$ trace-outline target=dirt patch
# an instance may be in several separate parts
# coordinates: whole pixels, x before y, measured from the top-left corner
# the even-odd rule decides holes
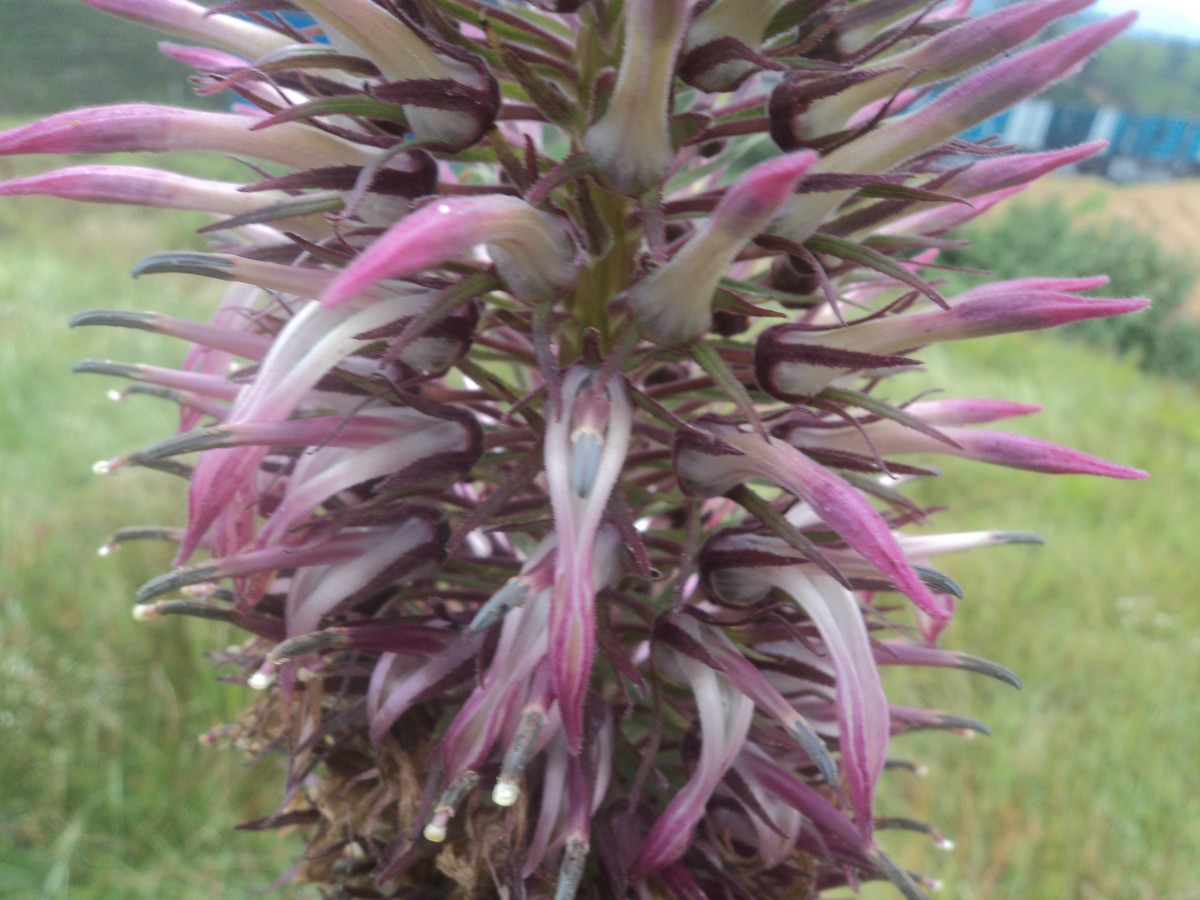
[[[1050,199],[1058,199],[1074,212],[1078,222],[1123,222],[1154,237],[1164,249],[1188,258],[1200,269],[1200,180],[1193,179],[1118,186],[1096,176],[1041,179],[1012,202],[1037,204]],[[1200,278],[1189,295],[1187,306],[1194,313],[1200,316]]]

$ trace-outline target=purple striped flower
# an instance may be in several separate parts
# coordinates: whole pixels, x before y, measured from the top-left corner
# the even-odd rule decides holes
[[[226,113],[132,104],[68,111],[0,134],[0,155],[166,153],[162,169],[86,162],[2,182],[0,193],[200,211],[212,216],[208,251],[166,249],[134,265],[134,275],[186,274],[227,282],[208,322],[109,308],[80,313],[72,323],[151,330],[186,346],[178,369],[102,359],[79,364],[178,407],[174,434],[95,464],[101,474],[136,465],[188,480],[188,506],[170,526],[120,529],[102,551],[141,537],[177,542],[176,566],[140,588],[135,616],[190,615],[234,623],[248,638],[223,659],[259,692],[233,734],[286,755],[281,806],[260,825],[306,824],[308,845],[293,876],[351,896],[806,896],[880,877],[913,899],[925,884],[888,857],[876,807],[893,741],[914,728],[986,728],[961,713],[910,707],[884,694],[880,666],[960,668],[1020,686],[1009,669],[938,644],[964,590],[933,567],[939,554],[1035,540],[1016,533],[929,534],[916,528],[929,514],[902,492],[939,453],[1040,473],[1139,478],[1145,473],[1041,440],[984,426],[1038,410],[1003,400],[959,397],[894,403],[893,383],[931,345],[1139,311],[1147,300],[1088,296],[1106,279],[1019,279],[955,292],[930,279],[946,232],[1008,199],[1039,176],[1097,153],[1099,143],[1043,153],[1005,153],[955,136],[1069,75],[1133,20],[1124,15],[1035,43],[1037,34],[1090,4],[1085,0],[1034,0],[971,19],[968,2],[549,0],[535,2],[328,0],[200,5],[182,0],[86,0],[89,5],[185,39],[162,50],[190,67],[203,94],[230,92]],[[238,155],[227,182],[171,172],[172,151]]]

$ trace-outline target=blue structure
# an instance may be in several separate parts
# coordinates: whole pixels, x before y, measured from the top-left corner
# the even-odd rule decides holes
[[[1025,151],[1058,149],[1090,141],[1105,140],[1110,146],[1084,165],[1091,170],[1107,175],[1119,160],[1117,168],[1124,172],[1151,171],[1179,174],[1200,174],[1200,120],[1183,117],[1139,113],[1113,108],[1060,107],[1043,100],[1028,100],[970,129],[961,136],[974,142],[992,137]]]
[[[273,12],[272,15],[276,16],[279,20],[296,29],[303,29],[317,24],[316,19],[308,13],[296,11],[281,10]],[[328,38],[322,34],[315,39],[320,43],[329,43]],[[253,20],[251,16],[244,14],[234,14],[241,18]]]

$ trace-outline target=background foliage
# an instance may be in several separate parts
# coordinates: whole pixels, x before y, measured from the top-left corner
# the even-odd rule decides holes
[[[0,13],[0,116],[39,114],[104,103],[139,101],[192,105],[211,105],[215,101],[197,99],[187,85],[187,69],[157,52],[156,44],[166,36],[91,9],[79,0],[37,0],[33,2],[1,1]]]

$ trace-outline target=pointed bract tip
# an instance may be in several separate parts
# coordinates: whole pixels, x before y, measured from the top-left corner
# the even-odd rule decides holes
[[[1007,684],[1018,690],[1022,689],[1023,685],[1019,677],[1012,671],[1006,667],[988,660],[966,654],[958,654],[957,659],[958,668],[987,676]]]
[[[74,365],[71,370],[73,374],[100,374],[128,378],[135,378],[140,369],[137,365],[109,360],[86,359]]]
[[[349,643],[345,628],[335,627],[295,636],[279,643],[269,651],[267,658],[270,665],[279,666],[295,658],[311,653],[345,648]]]
[[[995,532],[995,538],[998,544],[1018,544],[1041,545],[1045,544],[1045,538],[1038,534],[1031,532],[1012,532],[1005,531],[1001,532]]]
[[[714,221],[738,227],[745,221],[753,231],[761,228],[760,219],[778,209],[793,193],[802,179],[818,160],[818,155],[809,149],[765,161],[754,166],[732,184],[713,213]]]
[[[798,720],[790,724],[787,729],[792,738],[797,742],[815,765],[825,782],[832,787],[836,787],[839,781],[836,763],[820,737],[806,721]]]
[[[222,280],[230,280],[234,263],[232,259],[221,255],[197,252],[181,252],[160,253],[147,256],[134,265],[131,274],[134,278],[147,274],[158,274],[167,273],[190,274]]]
[[[867,858],[888,881],[899,890],[906,900],[928,900],[927,896],[908,873],[897,865],[887,854],[877,847],[872,847],[866,854]]]
[[[946,574],[932,568],[920,565],[912,565],[913,569],[918,575],[922,583],[937,593],[951,595],[958,599],[964,599],[964,592],[960,585]]]
[[[71,328],[87,326],[107,326],[131,328],[139,330],[156,331],[157,315],[152,313],[105,309],[88,310],[71,317],[68,324]]]
[[[988,737],[992,737],[992,731],[986,724],[974,718],[946,713],[938,713],[931,727],[960,731],[978,733]]]
[[[149,580],[139,589],[135,598],[137,602],[143,603],[184,586],[210,580],[218,576],[219,571],[216,566],[209,566],[201,564],[193,567],[175,569],[170,572],[164,573]]]

